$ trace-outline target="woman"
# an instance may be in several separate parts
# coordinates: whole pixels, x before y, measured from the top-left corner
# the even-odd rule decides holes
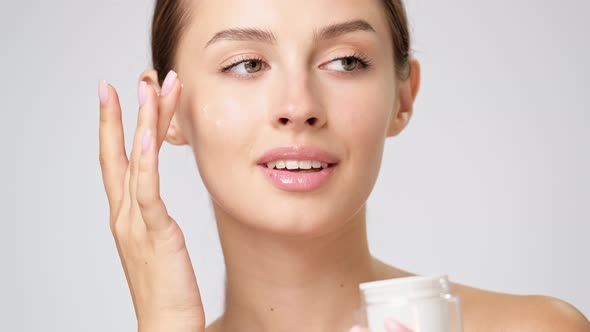
[[[105,82],[99,83],[100,113],[100,159],[111,212],[110,223],[131,292],[140,331],[347,331],[354,323],[354,313],[359,305],[358,283],[414,275],[373,258],[367,247],[365,205],[378,175],[385,139],[399,134],[409,122],[420,83],[420,65],[410,54],[410,41],[405,10],[401,0],[329,0],[269,1],[201,0],[197,1],[157,0],[155,9],[152,36],[153,69],[140,75],[138,126],[129,160],[125,151],[119,103],[116,90]],[[164,140],[177,145],[191,145],[201,177],[211,196],[226,264],[227,275],[225,313],[207,328],[197,283],[181,229],[168,213],[159,193],[158,152]],[[588,320],[571,305],[548,297],[499,294],[456,284],[453,291],[461,297],[465,331],[590,331]]]

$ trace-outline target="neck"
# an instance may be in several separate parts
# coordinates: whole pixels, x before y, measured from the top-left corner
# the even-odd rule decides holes
[[[315,236],[297,237],[270,233],[255,229],[232,219],[215,206],[215,212],[226,265],[227,275],[225,313],[220,321],[222,331],[347,331],[355,322],[357,312],[360,306],[359,282],[394,277],[395,273],[383,268],[382,264],[371,257],[368,247],[366,234],[365,207],[338,230]]]

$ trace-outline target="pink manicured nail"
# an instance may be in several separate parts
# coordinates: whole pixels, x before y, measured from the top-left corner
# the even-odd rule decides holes
[[[365,332],[366,330],[360,326],[356,325],[352,327],[349,331],[350,332]]]
[[[163,83],[161,92],[161,96],[165,96],[169,94],[172,90],[174,86],[174,83],[177,77],[177,75],[172,69],[167,75]]]
[[[99,95],[99,99],[102,104],[106,104],[107,103],[109,98],[108,85],[106,81],[104,80],[103,80],[99,82],[99,92],[98,90]]]
[[[145,81],[141,81],[139,84],[138,89],[138,96],[140,107],[144,105],[147,98],[147,84]]]
[[[395,321],[390,320],[386,320],[388,321],[385,321],[385,325],[386,331],[391,332],[411,332],[411,330],[410,330],[401,324]]]
[[[149,129],[147,129],[144,134],[142,140],[142,152],[145,153],[150,148],[151,138],[151,130]]]

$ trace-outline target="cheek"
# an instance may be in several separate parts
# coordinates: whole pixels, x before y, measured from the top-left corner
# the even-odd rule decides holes
[[[234,97],[226,97],[204,101],[200,103],[195,101],[192,108],[193,116],[193,130],[196,140],[196,145],[206,147],[218,146],[222,145],[226,151],[241,142],[247,142],[249,137],[254,133],[259,117],[259,112],[256,104],[241,101]]]
[[[345,143],[348,153],[350,167],[346,169],[346,175],[358,190],[368,196],[377,178],[381,164],[385,139],[387,135],[387,129],[389,125],[390,115],[393,110],[393,103],[394,97],[386,94],[392,92],[388,89],[391,85],[372,83],[340,94],[339,98],[331,99],[337,101],[331,106],[332,114],[331,119],[340,141]],[[359,198],[349,197],[351,201]]]
[[[193,150],[201,177],[212,197],[216,202],[227,195],[222,194],[224,188],[235,185],[232,174],[236,174],[236,161],[243,161],[248,162],[251,158],[252,143],[256,140],[254,136],[260,126],[260,109],[257,104],[251,101],[244,101],[238,98],[228,96],[216,98],[211,97],[206,100],[202,98],[197,102],[196,98],[191,104],[191,123],[193,135]]]
[[[377,146],[385,140],[390,114],[394,105],[390,105],[390,98],[375,98],[374,96],[387,93],[378,87],[372,88],[369,85],[367,88],[350,91],[335,98],[337,102],[330,107],[335,111],[331,120],[340,131],[340,135],[345,137],[351,144],[365,146]],[[342,95],[347,96],[343,99]]]

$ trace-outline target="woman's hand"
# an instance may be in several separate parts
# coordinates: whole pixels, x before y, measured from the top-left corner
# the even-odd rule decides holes
[[[129,161],[126,155],[120,105],[117,93],[114,88],[103,81],[99,84],[100,117],[99,141],[102,176],[110,207],[110,225],[131,294],[140,331],[204,331],[205,318],[197,282],[182,232],[178,225],[169,215],[160,195],[158,165],[158,154],[175,111],[182,87],[175,73],[171,71],[164,82],[160,95],[148,84],[141,82],[138,91],[140,103],[138,124]]]
[[[388,320],[384,323],[385,327],[385,331],[388,332],[412,332],[411,330],[399,323],[394,321]],[[359,326],[355,326],[348,331],[350,332],[371,332],[366,328],[364,328]]]

